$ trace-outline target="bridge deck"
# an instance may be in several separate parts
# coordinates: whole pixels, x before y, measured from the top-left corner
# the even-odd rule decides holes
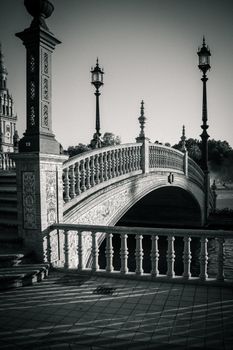
[[[125,279],[110,279],[99,277],[85,277],[77,274],[58,272],[52,272],[49,278],[40,284],[30,287],[0,293],[0,349],[77,349],[81,350],[94,349],[181,349],[232,349],[233,336],[232,332],[233,316],[233,292],[231,288],[220,287],[181,285],[166,283],[134,281]]]

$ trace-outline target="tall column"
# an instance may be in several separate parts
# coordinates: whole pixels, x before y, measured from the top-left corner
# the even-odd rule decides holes
[[[23,138],[19,141],[19,152],[39,152],[51,154],[60,154],[60,145],[55,139],[52,129],[51,104],[51,79],[52,53],[56,45],[61,43],[49,30],[44,19],[50,16],[54,9],[52,4],[47,0],[26,0],[25,5],[28,11],[34,18],[30,27],[21,32],[16,34],[23,42],[26,48],[26,71],[27,79],[26,84],[27,112],[26,131]]]
[[[16,34],[23,42],[26,48],[27,56],[26,64],[27,78],[27,116],[26,131],[23,138],[19,141],[19,153],[13,156],[16,163],[17,191],[18,207],[18,226],[19,234],[24,240],[25,245],[29,251],[34,251],[39,259],[43,261],[45,247],[43,236],[48,226],[54,223],[62,221],[63,217],[63,195],[62,172],[62,164],[68,157],[60,154],[60,144],[56,141],[52,131],[51,100],[51,56],[56,44],[60,43],[49,30],[45,22],[45,18],[49,17],[53,10],[53,5],[47,0],[25,0],[24,3],[29,13],[34,17],[30,27],[20,33]],[[59,248],[57,233],[51,236],[51,246],[54,248],[51,253],[51,261],[57,258],[53,255],[59,255],[58,246]]]

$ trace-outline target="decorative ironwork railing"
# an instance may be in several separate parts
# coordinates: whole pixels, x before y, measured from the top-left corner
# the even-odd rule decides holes
[[[149,167],[152,168],[165,168],[179,170],[183,172],[184,170],[184,154],[181,152],[172,148],[160,145],[154,144],[149,144]]]
[[[77,225],[67,224],[54,224],[48,228],[44,236],[45,252],[45,260],[55,266],[63,266],[70,269],[71,251],[71,246],[74,248],[73,253],[77,255],[75,268],[80,271],[84,271],[93,273],[114,274],[114,276],[139,276],[143,278],[166,280],[180,280],[182,281],[191,280],[198,283],[201,281],[224,282],[224,239],[233,239],[233,231],[213,230],[177,229],[132,227]],[[208,278],[208,239],[216,239],[218,247],[216,255],[216,260],[217,266],[215,278]],[[200,272],[198,277],[192,277],[191,272],[191,266],[192,260],[190,243],[193,238],[198,238],[200,243],[200,249],[199,264]],[[176,275],[175,268],[176,254],[174,242],[177,237],[183,237],[183,273],[179,276]],[[144,257],[142,240],[146,236],[150,236],[151,240],[150,255],[151,265],[151,269],[150,273],[144,273],[143,268],[143,261]],[[129,235],[135,236],[136,242],[136,246],[134,255],[136,268],[133,272],[129,272],[128,261],[128,252],[127,239]],[[159,249],[159,239],[163,236],[167,237],[167,250],[165,254],[167,269],[165,275],[160,274],[159,270],[160,254],[162,254]],[[114,234],[120,236],[121,243],[120,250],[120,266],[119,270],[115,270],[114,261],[114,253],[113,238]],[[99,246],[105,237],[106,241],[105,258],[105,269],[99,269]],[[76,236],[74,247],[74,241],[70,241],[71,234]],[[88,259],[87,252],[89,252],[89,261],[91,261],[91,268],[87,264]],[[55,247],[62,250],[54,253]],[[59,244],[53,240],[60,240]]]
[[[10,158],[11,153],[0,153],[0,171],[10,171],[15,170],[15,161]]]
[[[141,143],[130,144],[108,147],[84,153],[73,157],[64,163],[63,168],[64,199],[66,203],[75,197],[89,189],[103,182],[114,179],[126,174],[131,174],[141,170]]]

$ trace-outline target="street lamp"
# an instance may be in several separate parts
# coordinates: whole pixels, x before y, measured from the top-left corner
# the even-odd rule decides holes
[[[209,49],[205,42],[205,37],[203,37],[203,43],[201,49],[200,47],[197,53],[199,57],[199,64],[198,66],[200,70],[201,70],[203,74],[201,79],[203,83],[203,96],[202,115],[202,119],[203,125],[202,123],[201,127],[203,130],[201,136],[200,134],[202,141],[202,170],[208,172],[208,140],[209,136],[207,132],[208,127],[209,127],[207,123],[207,99],[206,84],[208,80],[207,76],[206,75],[207,71],[211,68],[210,65],[210,58],[211,54]]]
[[[203,43],[201,49],[200,47],[197,53],[199,58],[199,63],[198,67],[202,72],[203,74],[201,79],[203,83],[203,93],[202,116],[202,123],[201,127],[203,131],[201,135],[200,135],[202,140],[201,144],[202,152],[201,166],[204,173],[204,186],[205,194],[204,215],[204,224],[208,224],[207,223],[209,212],[209,191],[210,183],[209,179],[208,160],[208,140],[209,136],[207,132],[208,127],[207,120],[207,99],[206,84],[208,80],[206,74],[210,67],[210,58],[211,54],[209,49],[205,42],[205,38],[203,36]]]
[[[96,131],[91,142],[91,147],[94,148],[99,148],[102,146],[102,142],[100,136],[101,136],[100,129],[100,122],[99,103],[99,98],[100,94],[99,89],[104,83],[103,82],[103,77],[104,71],[99,66],[98,59],[97,57],[96,65],[94,69],[92,68],[91,72],[92,76],[92,80],[91,83],[95,86],[96,90],[95,92],[96,100]]]

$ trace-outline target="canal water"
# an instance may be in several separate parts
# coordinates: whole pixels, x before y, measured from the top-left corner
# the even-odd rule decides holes
[[[217,258],[218,246],[216,240],[213,239],[208,241],[208,273],[209,277],[215,277],[217,272]],[[224,267],[225,277],[228,278],[233,279],[233,240],[226,240],[224,247],[224,259],[225,257]],[[192,276],[198,276],[200,271],[199,268],[200,244],[200,240],[194,238],[191,242],[191,253],[192,257],[191,270]],[[182,275],[183,271],[183,238],[177,237],[174,242],[175,248],[175,271],[176,275]],[[166,274],[167,266],[166,256],[167,250],[167,242],[166,237],[160,237],[158,242],[160,258],[159,259],[159,272],[162,274]],[[233,209],[233,189],[229,191],[223,190],[218,193],[217,202],[217,208],[221,209],[225,208],[229,208]],[[143,268],[145,273],[150,273],[151,269],[150,252],[151,254],[151,238],[144,235],[143,240],[143,253],[144,251]],[[129,253],[128,258],[128,263],[129,271],[135,271],[135,255],[136,241],[134,235],[128,235],[128,239],[127,241]],[[114,256],[113,263],[115,270],[120,270],[120,237],[114,234],[113,238]],[[100,248],[99,260],[100,268],[105,268],[106,264],[105,253],[105,248],[106,242],[104,241]],[[136,224],[133,226],[141,226]]]

